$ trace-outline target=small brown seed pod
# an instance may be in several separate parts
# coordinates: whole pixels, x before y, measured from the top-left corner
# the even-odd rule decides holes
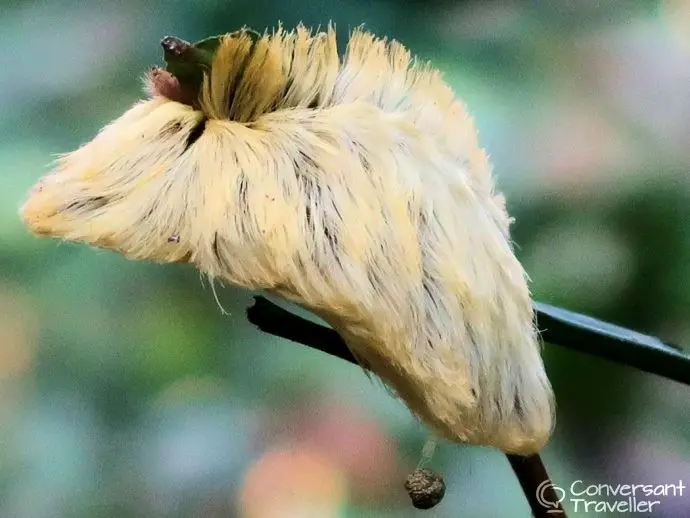
[[[409,475],[405,482],[405,487],[412,501],[414,507],[418,509],[430,509],[437,505],[443,498],[445,494],[446,487],[442,477],[431,470],[426,468],[416,470]]]

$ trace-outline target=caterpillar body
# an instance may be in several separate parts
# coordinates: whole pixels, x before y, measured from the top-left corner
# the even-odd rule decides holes
[[[493,446],[507,453],[531,454],[542,449],[552,432],[553,394],[542,363],[526,275],[514,254],[510,238],[510,220],[502,196],[496,192],[489,156],[479,146],[473,121],[436,69],[418,62],[404,46],[358,29],[351,33],[345,54],[339,56],[334,28],[316,34],[301,26],[292,31],[278,30],[254,37],[245,29],[222,36],[196,91],[185,90],[173,74],[158,68],[146,75],[149,95],[103,129],[92,141],[59,159],[53,172],[38,182],[20,211],[26,224],[35,233],[112,250],[132,259],[170,263],[189,262],[206,274],[245,288],[267,290],[306,307],[337,329],[359,361],[378,377],[436,433],[455,442]]]

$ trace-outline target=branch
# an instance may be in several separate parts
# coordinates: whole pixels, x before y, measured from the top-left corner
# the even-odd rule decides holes
[[[690,356],[684,353],[680,347],[668,344],[656,337],[646,335],[587,316],[542,303],[535,302],[536,317],[539,328],[543,328],[541,335],[545,342],[565,347],[643,371],[661,376],[690,386]]]
[[[344,341],[336,331],[293,314],[262,297],[255,297],[255,304],[247,310],[248,320],[262,331],[321,351],[354,364],[358,364]],[[566,514],[561,506],[539,454],[526,457],[514,455],[506,455],[511,466],[523,490],[535,518],[546,518],[556,516],[566,518]]]

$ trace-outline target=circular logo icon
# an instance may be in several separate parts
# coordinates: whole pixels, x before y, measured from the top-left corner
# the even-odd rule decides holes
[[[549,480],[545,480],[537,486],[536,495],[537,502],[549,511],[546,511],[551,514],[558,514],[563,513],[563,510],[559,508],[559,503],[565,499],[566,495],[565,491],[561,488],[555,485]]]

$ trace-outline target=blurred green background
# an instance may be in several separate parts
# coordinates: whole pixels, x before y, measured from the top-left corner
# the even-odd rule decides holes
[[[443,502],[431,512],[413,511],[401,483],[417,463],[427,434],[402,405],[352,365],[257,332],[243,318],[252,294],[227,287],[218,289],[219,300],[231,315],[221,315],[209,285],[191,267],[130,263],[115,254],[34,238],[21,225],[16,212],[30,186],[48,170],[55,154],[74,149],[141,96],[141,77],[147,66],[162,63],[159,39],[168,33],[191,41],[246,25],[256,28],[336,23],[341,39],[356,25],[398,39],[439,68],[475,117],[516,223],[513,233],[537,300],[558,304],[690,346],[690,1],[467,1],[319,0],[296,2],[270,0],[107,2],[0,2],[0,308],[0,518],[192,517],[205,518],[458,517],[517,518],[530,515],[527,504],[504,456],[492,450],[442,444],[429,466],[443,473],[449,488]],[[549,345],[544,356],[559,404],[557,430],[543,457],[556,483],[566,488],[576,480],[592,483],[690,483],[690,388]],[[690,496],[664,498],[652,516],[690,517]],[[575,512],[566,501],[571,516],[598,516]]]

